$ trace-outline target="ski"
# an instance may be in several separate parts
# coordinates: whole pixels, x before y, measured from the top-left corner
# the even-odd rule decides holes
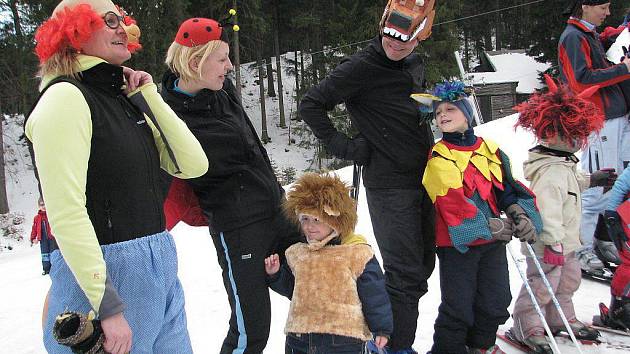
[[[591,327],[601,331],[615,334],[630,337],[630,330],[619,329],[608,326],[603,323],[601,319],[601,315],[593,316]],[[600,304],[600,311],[607,313],[608,309],[604,304]]]
[[[514,348],[519,350],[525,353],[533,353],[532,349],[530,347],[523,343],[518,340],[511,331],[512,330],[508,330],[504,332],[497,332],[497,338],[501,339],[503,341]]]
[[[624,336],[630,337],[630,332],[625,330],[617,329],[601,325],[602,326],[593,324],[592,323],[591,327],[600,331],[611,333]]]
[[[611,269],[607,268],[604,268],[602,272],[593,272],[582,269],[582,274],[583,278],[592,280],[608,284],[610,284],[612,280],[614,273]]]
[[[601,338],[602,344],[605,344],[606,348],[621,349],[630,351],[630,343],[623,340],[618,341],[619,337],[615,337],[617,336],[630,337],[630,331],[626,330],[613,328],[605,325],[602,321],[600,315],[595,315],[597,316],[593,316],[593,322],[590,326],[598,330],[604,334]],[[607,316],[609,311],[606,305],[600,302],[600,313],[605,316]]]
[[[598,336],[598,339],[594,340],[584,339],[578,339],[581,345],[598,345],[602,343],[602,342]],[[554,334],[555,339],[556,338],[560,338],[564,340],[566,340],[572,344],[573,344],[572,340],[569,334],[568,334],[564,332],[559,333]],[[594,326],[590,325],[589,327],[596,329],[599,329]]]

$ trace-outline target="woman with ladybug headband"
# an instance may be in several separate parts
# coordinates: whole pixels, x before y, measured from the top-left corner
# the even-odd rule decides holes
[[[182,23],[167,53],[166,62],[170,70],[164,75],[162,97],[183,120],[200,142],[213,167],[203,176],[183,182],[174,178],[166,204],[177,206],[167,208],[167,225],[172,226],[180,219],[198,225],[208,226],[216,251],[231,309],[229,329],[219,353],[262,353],[269,335],[271,315],[270,299],[263,259],[274,253],[283,254],[287,247],[300,239],[299,228],[286,218],[282,210],[284,191],[275,176],[267,153],[242,105],[232,81],[226,78],[233,67],[229,58],[229,46],[224,23],[205,18],[191,18]],[[197,210],[202,217],[191,217],[190,213],[182,210]]]
[[[25,124],[25,133],[32,145],[42,193],[59,248],[51,253],[51,286],[44,327],[44,344],[48,353],[70,353],[71,349],[56,342],[52,329],[56,316],[65,312],[90,313],[98,319],[104,335],[103,349],[109,353],[192,353],[186,322],[183,291],[177,276],[177,255],[172,236],[166,231],[162,207],[164,199],[159,183],[160,168],[183,179],[197,177],[207,172],[208,162],[199,143],[187,127],[161,98],[150,74],[122,66],[138,46],[139,29],[129,17],[109,0],[62,0],[55,9],[52,16],[37,29],[36,36],[36,53],[40,59],[41,93]]]

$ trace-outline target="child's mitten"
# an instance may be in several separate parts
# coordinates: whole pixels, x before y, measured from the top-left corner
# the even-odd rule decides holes
[[[513,224],[511,220],[507,218],[488,218],[489,227],[492,235],[493,240],[504,241],[509,242],[513,236],[514,232],[513,228]]]
[[[524,210],[520,205],[516,204],[511,204],[506,210],[507,215],[509,216],[514,224],[514,236],[520,239],[521,242],[527,242],[531,244],[536,241],[536,231],[534,226],[532,222],[529,218]]]
[[[562,244],[558,244],[554,245],[545,245],[544,250],[543,262],[547,264],[552,265],[560,266],[564,264],[565,260],[563,253],[563,249]]]

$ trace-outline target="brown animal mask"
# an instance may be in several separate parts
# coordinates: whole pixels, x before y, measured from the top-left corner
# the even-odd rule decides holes
[[[380,24],[381,35],[388,36],[402,42],[408,42],[417,38],[419,42],[426,39],[431,35],[431,29],[435,14],[435,0],[389,0],[382,17]]]

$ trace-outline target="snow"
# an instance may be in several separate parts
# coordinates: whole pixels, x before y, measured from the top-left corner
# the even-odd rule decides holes
[[[179,275],[185,291],[189,333],[195,353],[217,353],[228,328],[229,306],[216,257],[216,252],[206,228],[189,226],[180,223],[173,231],[178,250],[179,262]],[[8,241],[15,247],[10,251],[0,249],[0,351],[4,353],[45,353],[41,340],[41,314],[45,295],[50,285],[50,277],[41,275],[41,266],[38,247],[29,247],[27,242]],[[7,175],[10,210],[24,213],[26,220],[24,228],[28,228],[36,209],[37,188],[30,167],[30,158],[23,142],[20,138],[22,116],[5,117],[5,145],[12,151],[4,157],[10,171]],[[495,140],[511,158],[514,176],[522,179],[522,162],[535,139],[525,131],[512,129],[517,116],[513,115],[477,127],[478,134]],[[308,167],[312,152],[288,144],[288,129],[282,129],[270,118],[269,133],[273,141],[266,147],[280,167],[294,166],[299,172]],[[429,281],[429,291],[420,301],[420,311],[415,348],[420,352],[427,352],[432,344],[433,326],[440,300],[438,272],[437,267]],[[588,322],[598,310],[597,306],[599,302],[609,303],[609,289],[606,285],[588,280],[584,280],[574,299],[578,318]],[[272,292],[272,320],[271,333],[265,353],[284,353],[284,340],[283,329],[290,301]],[[255,78],[254,69],[244,69],[243,81],[246,86],[243,97],[254,124],[260,129],[257,96],[258,87],[251,84]],[[365,191],[361,191],[359,198],[357,231],[365,236],[373,247],[378,250],[373,234],[365,197]],[[515,299],[522,284],[514,263],[509,259],[511,291]],[[603,345],[584,347],[584,353],[624,353],[628,351]],[[286,75],[285,102],[288,106],[295,103],[287,92],[293,92],[292,79]],[[352,168],[345,168],[336,172],[350,184],[352,178]],[[630,343],[629,339],[604,333],[605,338],[616,343]],[[267,99],[269,117],[277,117],[277,109],[272,99]],[[513,241],[511,245],[518,257],[518,265],[524,266],[523,257],[518,250],[518,241]],[[565,341],[561,345],[562,353],[577,353],[576,349]],[[508,353],[518,353],[504,344],[500,343]],[[512,323],[510,319],[501,329],[508,329]],[[303,123],[292,122],[294,128]],[[287,108],[287,124],[289,116],[290,108]]]
[[[507,53],[501,52],[491,52],[486,54],[496,71],[490,72],[467,73],[467,80],[471,80],[473,85],[480,85],[493,83],[512,82],[518,82],[516,93],[532,93],[537,89],[543,88],[538,79],[538,74],[546,70],[551,66],[547,63],[541,63],[537,61],[523,52],[513,51]]]
[[[305,127],[305,123],[301,121],[293,121],[289,119],[295,115],[297,104],[295,94],[295,78],[283,70],[283,98],[287,128],[281,128],[279,124],[279,116],[278,97],[267,98],[266,102],[267,132],[272,141],[265,146],[271,159],[277,163],[279,171],[287,167],[293,167],[298,171],[302,171],[310,167],[310,162],[313,158],[314,151],[299,147],[294,143],[290,143],[290,139],[296,139],[298,143],[301,139],[296,133],[296,129]],[[258,80],[258,67],[254,64],[246,64],[241,66],[241,84],[246,86],[242,89],[242,98],[243,104],[259,136],[262,134],[259,87],[254,84],[254,80]],[[291,66],[288,60],[293,60],[294,53],[281,54],[282,66],[285,70]],[[274,78],[277,80],[275,57],[271,57],[274,70]],[[264,84],[267,93],[267,82],[265,78]],[[277,81],[275,81],[277,96]]]

